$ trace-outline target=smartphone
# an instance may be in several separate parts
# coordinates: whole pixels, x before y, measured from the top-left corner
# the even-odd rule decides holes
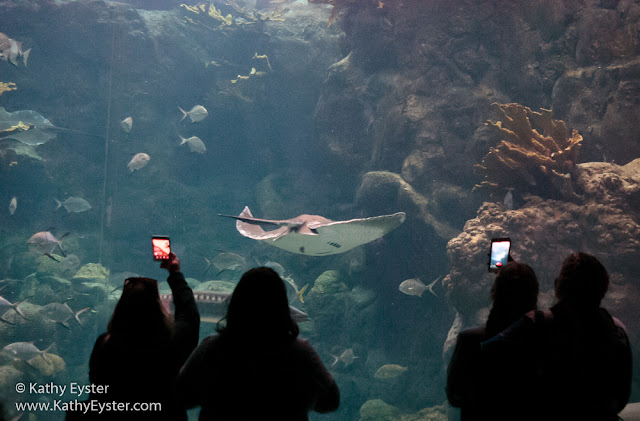
[[[152,238],[153,254],[154,260],[160,261],[163,260],[168,260],[171,252],[170,242],[170,238],[167,236],[153,236]]]
[[[509,258],[511,242],[509,238],[495,238],[491,240],[491,247],[489,265],[489,272],[497,272],[501,268],[507,264]]]

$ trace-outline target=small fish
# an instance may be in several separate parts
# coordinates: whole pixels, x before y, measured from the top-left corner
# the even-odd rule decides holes
[[[130,172],[131,173],[132,173],[137,170],[139,170],[147,165],[150,160],[150,156],[148,154],[144,153],[137,153],[131,160],[128,164],[127,167],[129,168]]]
[[[187,139],[181,136],[180,135],[181,141],[180,145],[187,144],[191,152],[194,152],[202,154],[206,153],[206,147],[201,139],[197,136],[193,136]]]
[[[26,361],[28,361],[35,357],[39,355],[49,364],[49,361],[45,355],[54,345],[54,342],[48,347],[44,350],[40,350],[31,342],[17,342],[8,345],[3,348],[3,352],[11,357]]]
[[[293,279],[289,276],[281,278],[283,279],[283,280],[293,287],[294,290],[300,301],[300,302],[304,303],[303,297],[303,293],[307,290],[308,284],[304,285],[301,289],[298,289],[297,285]]]
[[[219,270],[218,274],[223,271],[228,270],[234,271],[238,270],[242,270],[246,265],[246,260],[241,256],[237,254],[229,252],[225,252],[217,255],[212,261],[213,265]]]
[[[276,262],[272,261],[268,261],[262,265],[266,267],[270,268],[276,272],[282,277],[285,273],[286,271],[282,265]]]
[[[31,49],[23,52],[22,47],[22,43],[12,39],[3,33],[0,33],[0,60],[8,61],[15,66],[18,67],[18,60],[21,56],[25,67],[27,67],[27,63],[30,53]]]
[[[63,206],[66,209],[68,213],[78,213],[88,211],[93,207],[84,199],[79,197],[69,197],[63,202],[59,201],[58,199],[54,199],[57,204],[56,210]]]
[[[383,380],[395,378],[399,376],[408,370],[408,367],[403,367],[399,365],[393,364],[387,364],[379,368],[374,375],[374,378]]]
[[[427,290],[427,286],[421,282],[419,278],[411,278],[413,279],[408,279],[402,282],[399,286],[399,290],[403,293],[407,295],[412,295],[421,297],[425,290]]]
[[[342,352],[340,356],[331,355],[334,359],[334,361],[330,367],[333,367],[340,361],[347,367],[351,365],[357,357],[357,355],[356,357],[352,348],[348,348]]]
[[[53,251],[57,248],[61,251],[62,255],[66,257],[66,255],[61,246],[62,239],[70,233],[63,234],[59,241],[50,231],[42,231],[44,232],[39,232],[33,235],[27,242],[31,251],[37,254],[45,255],[56,261],[59,261],[52,256]]]
[[[81,327],[83,325],[79,317],[81,314],[91,309],[91,307],[87,307],[75,313],[66,303],[51,303],[42,307],[39,311],[51,320],[57,322],[61,324],[68,329],[71,327],[68,324],[68,320],[73,317]]]
[[[191,120],[192,124],[193,123],[201,121],[208,116],[208,111],[204,107],[200,105],[196,105],[188,112],[184,111],[182,108],[178,107],[183,114],[181,121],[183,121],[188,115]]]
[[[20,309],[20,305],[27,301],[25,300],[21,302],[12,303],[0,296],[0,320],[12,324],[12,323],[3,318],[9,309],[14,309],[20,316],[26,320],[29,320]]]
[[[124,132],[128,134],[131,132],[132,126],[132,117],[128,117],[121,121],[121,127]]]
[[[507,209],[512,210],[514,207],[514,202],[513,195],[511,190],[508,190],[503,200],[503,203]]]
[[[10,214],[13,216],[17,208],[17,198],[15,197],[13,197],[10,202],[9,209]]]

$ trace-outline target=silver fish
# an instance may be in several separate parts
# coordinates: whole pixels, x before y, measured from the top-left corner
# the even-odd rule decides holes
[[[333,367],[340,361],[347,367],[351,365],[357,357],[357,355],[356,357],[352,348],[348,348],[342,352],[340,356],[331,355],[334,359],[334,361],[330,367]]]
[[[131,132],[132,128],[132,117],[128,117],[121,121],[121,127],[124,132],[128,134]]]
[[[80,315],[90,309],[92,307],[87,307],[75,313],[66,303],[51,303],[44,306],[40,309],[40,312],[50,319],[61,324],[68,329],[71,327],[68,324],[68,320],[73,317],[81,327],[83,325],[79,317]]]
[[[196,105],[188,112],[184,111],[182,108],[178,107],[183,114],[181,121],[182,121],[188,116],[191,120],[192,124],[193,123],[201,121],[208,116],[208,111],[204,107],[200,105]]]
[[[266,267],[270,268],[276,272],[282,277],[285,273],[286,271],[282,265],[276,262],[272,261],[268,261],[262,265]]]
[[[17,198],[15,197],[14,196],[10,202],[9,209],[10,214],[13,216],[17,208]]]
[[[408,367],[403,367],[399,365],[393,364],[386,364],[379,368],[374,375],[374,378],[383,380],[395,378],[399,376],[408,370]]]
[[[147,165],[150,160],[150,156],[148,154],[144,153],[137,153],[132,159],[127,166],[128,166],[129,169],[132,174],[135,170],[139,170]]]
[[[246,265],[246,260],[241,256],[237,254],[229,252],[225,252],[217,255],[212,261],[213,265],[220,271],[227,270],[239,270],[243,269]]]
[[[27,242],[31,251],[38,254],[46,255],[52,259],[58,261],[52,255],[53,251],[58,247],[64,257],[66,255],[62,249],[61,244],[62,239],[70,233],[66,233],[58,240],[50,231],[42,231],[44,232],[39,232],[33,235]]]
[[[181,141],[180,145],[187,144],[191,152],[194,152],[202,154],[206,153],[206,147],[201,139],[197,136],[193,136],[187,139],[181,136],[180,135]]]
[[[27,301],[25,300],[21,302],[12,303],[0,296],[0,320],[7,322],[9,322],[3,317],[10,309],[14,309],[20,316],[26,320],[28,320],[27,318],[21,310],[20,305]]]
[[[402,282],[399,286],[399,290],[403,293],[407,295],[412,295],[421,297],[425,290],[427,290],[427,286],[421,282],[419,278],[412,279],[408,279]]]
[[[49,362],[45,355],[54,344],[53,343],[48,347],[44,350],[40,350],[31,342],[17,342],[8,345],[3,348],[3,353],[10,355],[11,357],[26,361],[28,361],[40,355],[47,362]]]
[[[304,285],[300,290],[297,286],[297,285],[294,280],[291,276],[282,277],[282,279],[290,285],[291,285],[294,290],[300,301],[300,302],[304,303],[303,296],[303,295],[306,290],[308,286],[308,284]]]
[[[408,279],[402,282],[399,286],[400,291],[407,295],[412,295],[421,297],[424,292],[428,290],[432,294],[437,297],[437,295],[433,289],[434,287],[441,278],[439,277],[428,285],[421,282],[419,278],[413,279]]]
[[[56,210],[63,206],[66,209],[68,213],[78,213],[88,211],[93,207],[84,199],[79,197],[69,197],[63,202],[58,201],[60,200],[54,199],[57,204]]]
[[[22,49],[22,42],[19,42],[10,38],[6,35],[0,32],[0,60],[8,61],[12,64],[17,67],[19,65],[18,60],[21,56],[25,67],[27,67],[27,63],[28,59],[31,49],[24,51]]]
[[[511,190],[508,190],[506,194],[505,195],[503,202],[506,208],[510,210],[514,208],[514,202],[513,195]]]

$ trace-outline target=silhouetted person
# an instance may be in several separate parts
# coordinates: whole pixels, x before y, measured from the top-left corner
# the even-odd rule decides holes
[[[337,385],[312,347],[304,340],[298,338],[299,328],[291,316],[284,282],[274,270],[264,267],[250,269],[242,276],[231,297],[225,319],[227,325],[218,324],[218,333],[203,340],[184,365],[178,377],[178,387],[187,407],[201,406],[200,421],[276,419],[280,421],[307,420],[309,411],[328,412],[336,410],[339,405],[339,393]]]
[[[484,357],[479,350],[481,342],[494,336],[522,317],[526,313],[537,308],[537,299],[539,287],[536,275],[530,266],[512,260],[498,272],[491,290],[492,307],[485,326],[466,330],[459,333],[453,355],[448,367],[447,394],[450,405],[461,408],[461,419],[465,421],[474,420],[519,419],[511,417],[510,405],[515,405],[518,400],[516,393],[504,393],[496,395],[495,390],[501,387],[496,382],[510,381],[508,371],[500,373],[502,361],[498,362]],[[505,402],[506,397],[510,402]]]
[[[630,395],[632,370],[630,345],[624,326],[599,305],[609,287],[609,276],[602,264],[593,256],[583,253],[573,253],[564,260],[559,276],[555,279],[555,292],[558,303],[545,312],[532,312],[500,334],[482,345],[484,352],[498,356],[529,350],[537,377],[526,410],[537,414],[535,418],[549,420],[613,421],[626,404]]]
[[[186,410],[178,403],[176,389],[176,377],[180,368],[198,342],[200,318],[192,292],[181,272],[179,259],[171,252],[169,260],[160,265],[169,271],[168,283],[171,288],[175,311],[172,319],[161,302],[156,280],[145,278],[129,278],[125,280],[122,294],[115,308],[106,332],[98,337],[91,355],[89,367],[89,376],[91,384],[108,386],[107,393],[94,393],[89,398],[104,402],[125,402],[132,408],[134,404],[161,403],[162,412],[106,411],[99,415],[96,411],[88,411],[87,418],[127,420],[164,420],[178,421],[187,419]]]

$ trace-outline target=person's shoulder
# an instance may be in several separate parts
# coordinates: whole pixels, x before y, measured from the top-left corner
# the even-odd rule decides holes
[[[620,329],[626,332],[627,330],[625,325],[617,318],[612,316],[613,321],[615,326]]]
[[[200,345],[203,346],[214,346],[214,345],[222,343],[223,341],[222,335],[218,333],[215,333],[211,335],[206,337],[201,341]]]
[[[109,333],[108,332],[104,332],[98,336],[95,342],[94,348],[99,348],[104,347],[104,346],[107,342],[109,337]]]
[[[458,336],[463,339],[482,338],[485,334],[486,329],[482,326],[478,327],[476,327],[463,330],[459,332]]]

